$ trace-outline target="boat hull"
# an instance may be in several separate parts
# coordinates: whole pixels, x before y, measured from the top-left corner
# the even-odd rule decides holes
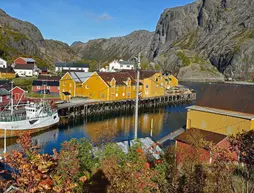
[[[55,125],[59,122],[59,118],[57,113],[56,113],[51,116],[46,117],[42,118],[37,118],[25,120],[10,122],[0,122],[0,138],[4,138],[5,132],[6,129],[6,136],[7,138],[14,137],[18,137],[22,135],[27,132],[28,132],[31,134],[39,132],[43,130],[49,129],[51,127]]]

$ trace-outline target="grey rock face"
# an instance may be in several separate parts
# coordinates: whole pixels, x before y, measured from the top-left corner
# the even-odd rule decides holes
[[[50,40],[44,40],[44,39],[39,29],[31,23],[22,21],[18,19],[13,18],[8,15],[2,10],[0,8],[0,52],[8,59],[19,56],[26,56],[37,57],[44,61],[48,66],[53,65],[54,62],[59,61],[70,61],[70,60],[74,61],[80,59],[74,51],[66,44],[58,41]]]
[[[150,51],[148,54],[150,60],[160,60],[161,55],[169,55],[166,66],[175,73],[179,73],[180,68],[185,66],[175,62],[175,57],[171,56],[174,50],[188,50],[192,52],[216,67],[218,71],[222,73],[227,77],[231,77],[235,79],[250,79],[254,72],[254,21],[254,0],[201,0],[189,5],[172,9],[165,10],[161,17],[156,29],[156,32],[151,44]]]
[[[109,61],[118,58],[128,59],[132,57],[132,56],[136,56],[140,51],[143,55],[147,55],[149,47],[149,45],[153,36],[153,34],[154,33],[142,30],[140,31],[136,31],[126,36],[120,37],[115,37],[107,39],[101,39],[91,40],[86,43],[81,43],[75,44],[71,46],[74,51],[79,54],[80,57],[88,59],[94,59],[102,61]]]

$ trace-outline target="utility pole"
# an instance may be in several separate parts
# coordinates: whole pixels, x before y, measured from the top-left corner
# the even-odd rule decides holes
[[[138,111],[139,95],[139,86],[140,70],[140,52],[138,56],[137,66],[137,70],[136,85],[136,99],[135,103],[136,101],[135,106],[135,130],[134,139],[137,139],[138,127]]]

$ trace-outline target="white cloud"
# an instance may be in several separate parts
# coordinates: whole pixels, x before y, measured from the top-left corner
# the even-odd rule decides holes
[[[112,20],[113,18],[113,17],[106,13],[101,14],[103,15],[98,16],[98,20],[102,20],[100,21],[107,20]]]

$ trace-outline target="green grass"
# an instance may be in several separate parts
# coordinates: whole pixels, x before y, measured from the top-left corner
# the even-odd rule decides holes
[[[191,49],[195,46],[197,39],[198,33],[198,29],[196,29],[194,30],[183,37],[181,40],[176,42],[171,45],[176,46],[177,46],[181,48],[182,49]]]
[[[189,66],[189,65],[194,63],[201,64],[208,64],[209,62],[205,60],[196,54],[190,55],[192,56],[187,56],[183,50],[178,50],[176,53],[177,57],[181,60],[184,66]]]
[[[42,98],[45,96],[42,94],[31,92],[30,92],[25,95],[26,97],[35,98]],[[59,99],[60,97],[55,95],[47,94],[46,93],[45,98],[52,98]]]
[[[29,92],[31,91],[33,79],[34,80],[37,78],[35,77],[23,77],[21,78],[17,78],[13,79],[13,81],[14,85],[18,86],[23,89]]]

